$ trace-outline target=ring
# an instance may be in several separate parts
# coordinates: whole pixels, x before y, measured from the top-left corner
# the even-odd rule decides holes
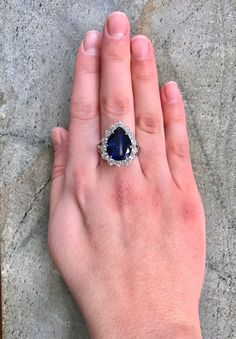
[[[101,140],[98,145],[98,150],[102,157],[109,165],[114,166],[127,166],[135,157],[139,151],[139,147],[137,143],[134,135],[128,126],[124,125],[120,120],[114,124],[112,124],[109,128],[105,130],[105,135]]]

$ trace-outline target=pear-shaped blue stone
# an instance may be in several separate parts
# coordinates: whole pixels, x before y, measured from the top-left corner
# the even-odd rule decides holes
[[[132,150],[132,146],[130,138],[122,127],[117,127],[114,131],[109,137],[107,143],[107,152],[110,157],[114,160],[119,161],[125,160],[130,155]]]

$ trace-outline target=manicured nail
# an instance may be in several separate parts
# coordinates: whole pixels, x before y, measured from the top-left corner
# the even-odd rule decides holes
[[[127,34],[128,30],[128,19],[126,15],[124,13],[120,12],[112,12],[107,19],[107,24],[106,22],[107,27],[107,31],[110,36],[117,38],[121,38],[123,37]]]
[[[177,83],[173,81],[170,81],[164,85],[164,93],[165,97],[168,102],[172,102],[179,101],[181,97],[181,96]]]
[[[91,55],[98,55],[100,54],[101,42],[101,35],[98,31],[92,30],[87,32],[86,32],[84,37],[83,44],[86,54]]]
[[[59,128],[56,127],[52,129],[51,133],[51,137],[54,149],[55,149],[61,146],[62,141],[61,132],[60,128]]]
[[[144,36],[139,35],[139,36],[134,37],[131,41],[131,45],[132,55],[136,58],[138,59],[142,59],[148,57],[150,52],[150,47],[148,39]]]

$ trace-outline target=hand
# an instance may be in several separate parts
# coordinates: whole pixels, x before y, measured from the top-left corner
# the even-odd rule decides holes
[[[123,13],[112,13],[104,25],[103,35],[95,31],[87,32],[79,48],[76,60],[73,89],[71,100],[69,132],[59,127],[52,130],[52,138],[55,154],[52,176],[49,229],[48,234],[49,249],[56,266],[70,289],[82,312],[93,338],[127,338],[201,338],[198,310],[198,304],[204,276],[205,246],[205,231],[204,212],[192,170],[188,142],[183,101],[176,83],[172,82],[166,84],[159,90],[153,47],[150,41],[144,36],[137,36],[130,40],[129,21]],[[111,167],[99,157],[96,146],[107,128],[119,119],[135,132],[140,148],[138,156],[126,167]]]

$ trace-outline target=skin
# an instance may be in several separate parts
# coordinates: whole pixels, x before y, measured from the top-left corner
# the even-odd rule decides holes
[[[124,14],[117,12],[111,14],[105,22],[103,33],[92,31],[86,33],[77,53],[71,102],[69,131],[59,127],[52,130],[52,139],[55,152],[53,165],[48,236],[49,251],[57,268],[71,291],[83,314],[92,338],[146,338],[201,338],[198,307],[204,275],[205,249],[205,227],[204,212],[191,164],[183,101],[177,83],[168,82],[159,90],[154,51],[151,43],[145,36],[136,36],[131,39],[128,19]],[[139,155],[126,167],[111,167],[98,156],[97,145],[107,127],[120,119],[134,131],[140,147]]]

